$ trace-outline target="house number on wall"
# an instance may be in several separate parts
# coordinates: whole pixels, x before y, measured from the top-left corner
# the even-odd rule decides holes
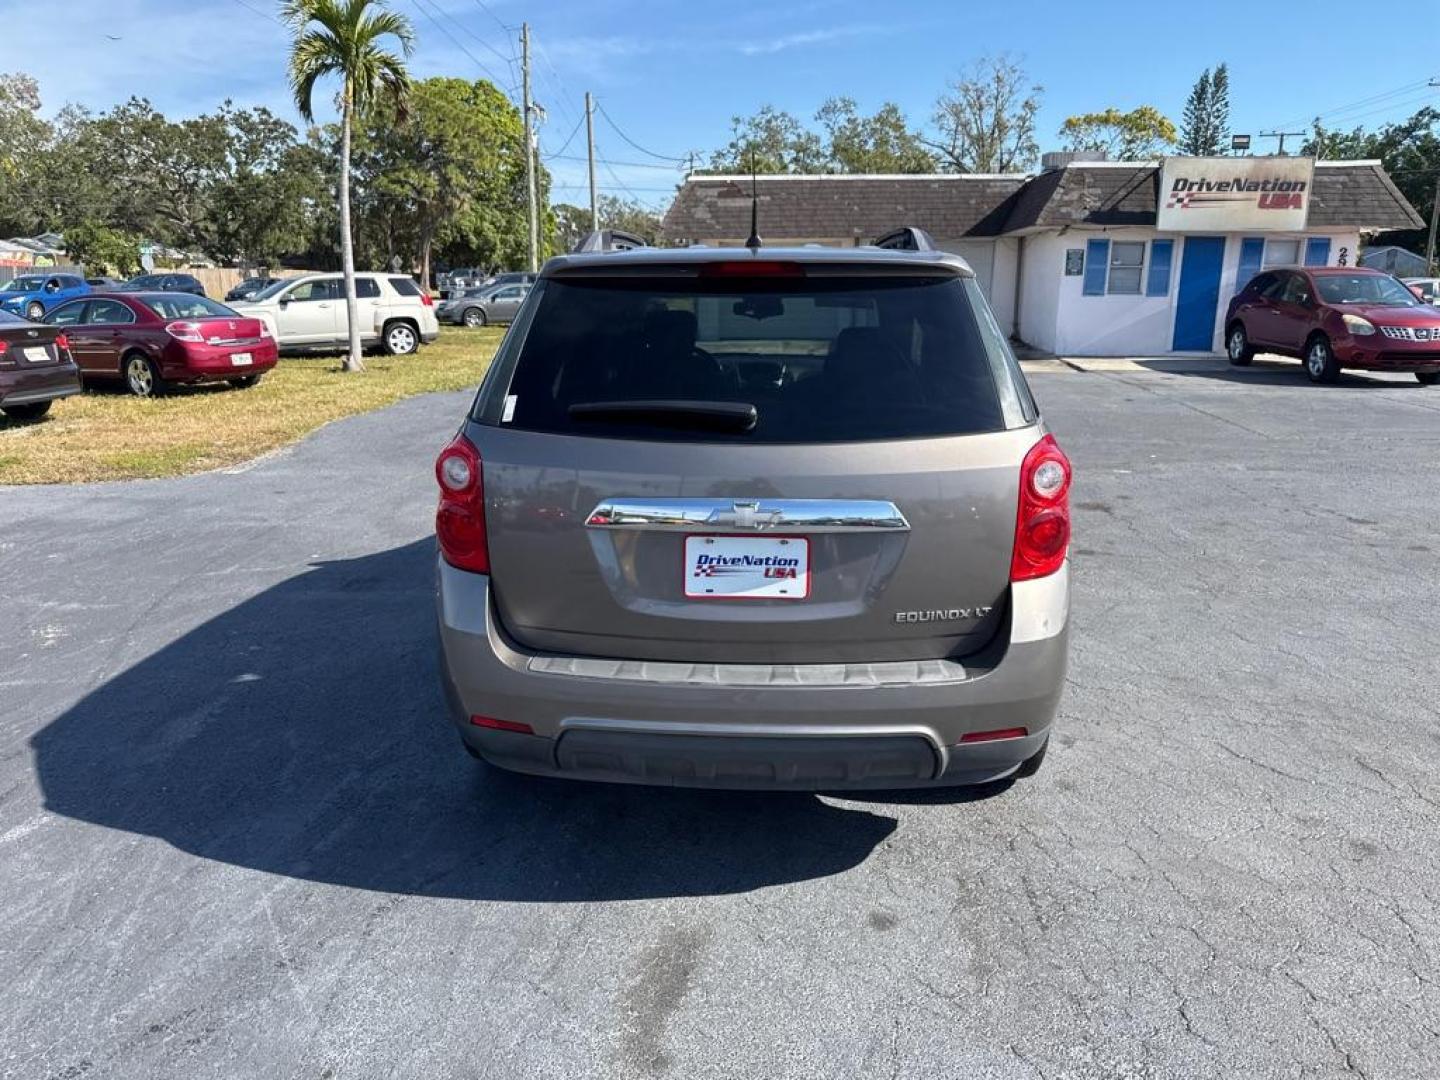
[[[1338,265],[1343,267],[1348,265],[1348,248],[1343,246],[1339,249],[1338,260]]]

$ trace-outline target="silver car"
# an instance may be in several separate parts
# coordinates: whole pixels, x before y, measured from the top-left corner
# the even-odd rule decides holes
[[[468,289],[458,296],[442,302],[437,309],[437,318],[442,322],[476,328],[492,325],[508,325],[514,319],[531,287],[523,284],[498,284],[480,288]]]
[[[510,771],[594,780],[703,787],[829,790],[971,784],[1035,772],[1046,751],[1067,665],[1071,465],[1042,421],[1026,382],[967,264],[924,243],[920,249],[647,249],[552,258],[500,349],[458,434],[439,456],[437,595],[443,688],[466,750]]]

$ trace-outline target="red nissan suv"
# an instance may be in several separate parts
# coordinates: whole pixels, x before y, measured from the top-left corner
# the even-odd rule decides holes
[[[1256,352],[1273,352],[1301,358],[1312,382],[1334,382],[1342,368],[1413,373],[1423,385],[1440,382],[1440,308],[1422,302],[1392,275],[1361,267],[1274,268],[1256,275],[1230,302],[1226,322],[1226,351],[1232,364],[1248,365]]]

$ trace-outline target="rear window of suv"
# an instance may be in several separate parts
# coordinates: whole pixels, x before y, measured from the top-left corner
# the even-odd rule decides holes
[[[507,355],[482,393],[477,419],[526,430],[599,437],[789,444],[883,440],[999,431],[1034,419],[1034,406],[1002,337],[972,278],[943,276],[824,276],[771,278],[559,277],[542,280],[538,304],[518,349]],[[754,424],[743,430],[687,423],[683,412],[650,416],[634,404],[647,402],[749,405],[754,409]]]

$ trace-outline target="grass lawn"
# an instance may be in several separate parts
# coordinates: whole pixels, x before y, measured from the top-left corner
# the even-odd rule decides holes
[[[380,408],[412,395],[469,388],[479,382],[501,338],[502,329],[465,330],[446,327],[437,342],[408,357],[368,356],[364,374],[341,373],[338,356],[286,357],[254,388],[236,391],[225,384],[177,389],[164,398],[143,401],[121,392],[119,383],[56,402],[45,421],[26,424],[0,417],[0,484],[64,483],[180,475],[239,463],[293,442],[331,420]]]

